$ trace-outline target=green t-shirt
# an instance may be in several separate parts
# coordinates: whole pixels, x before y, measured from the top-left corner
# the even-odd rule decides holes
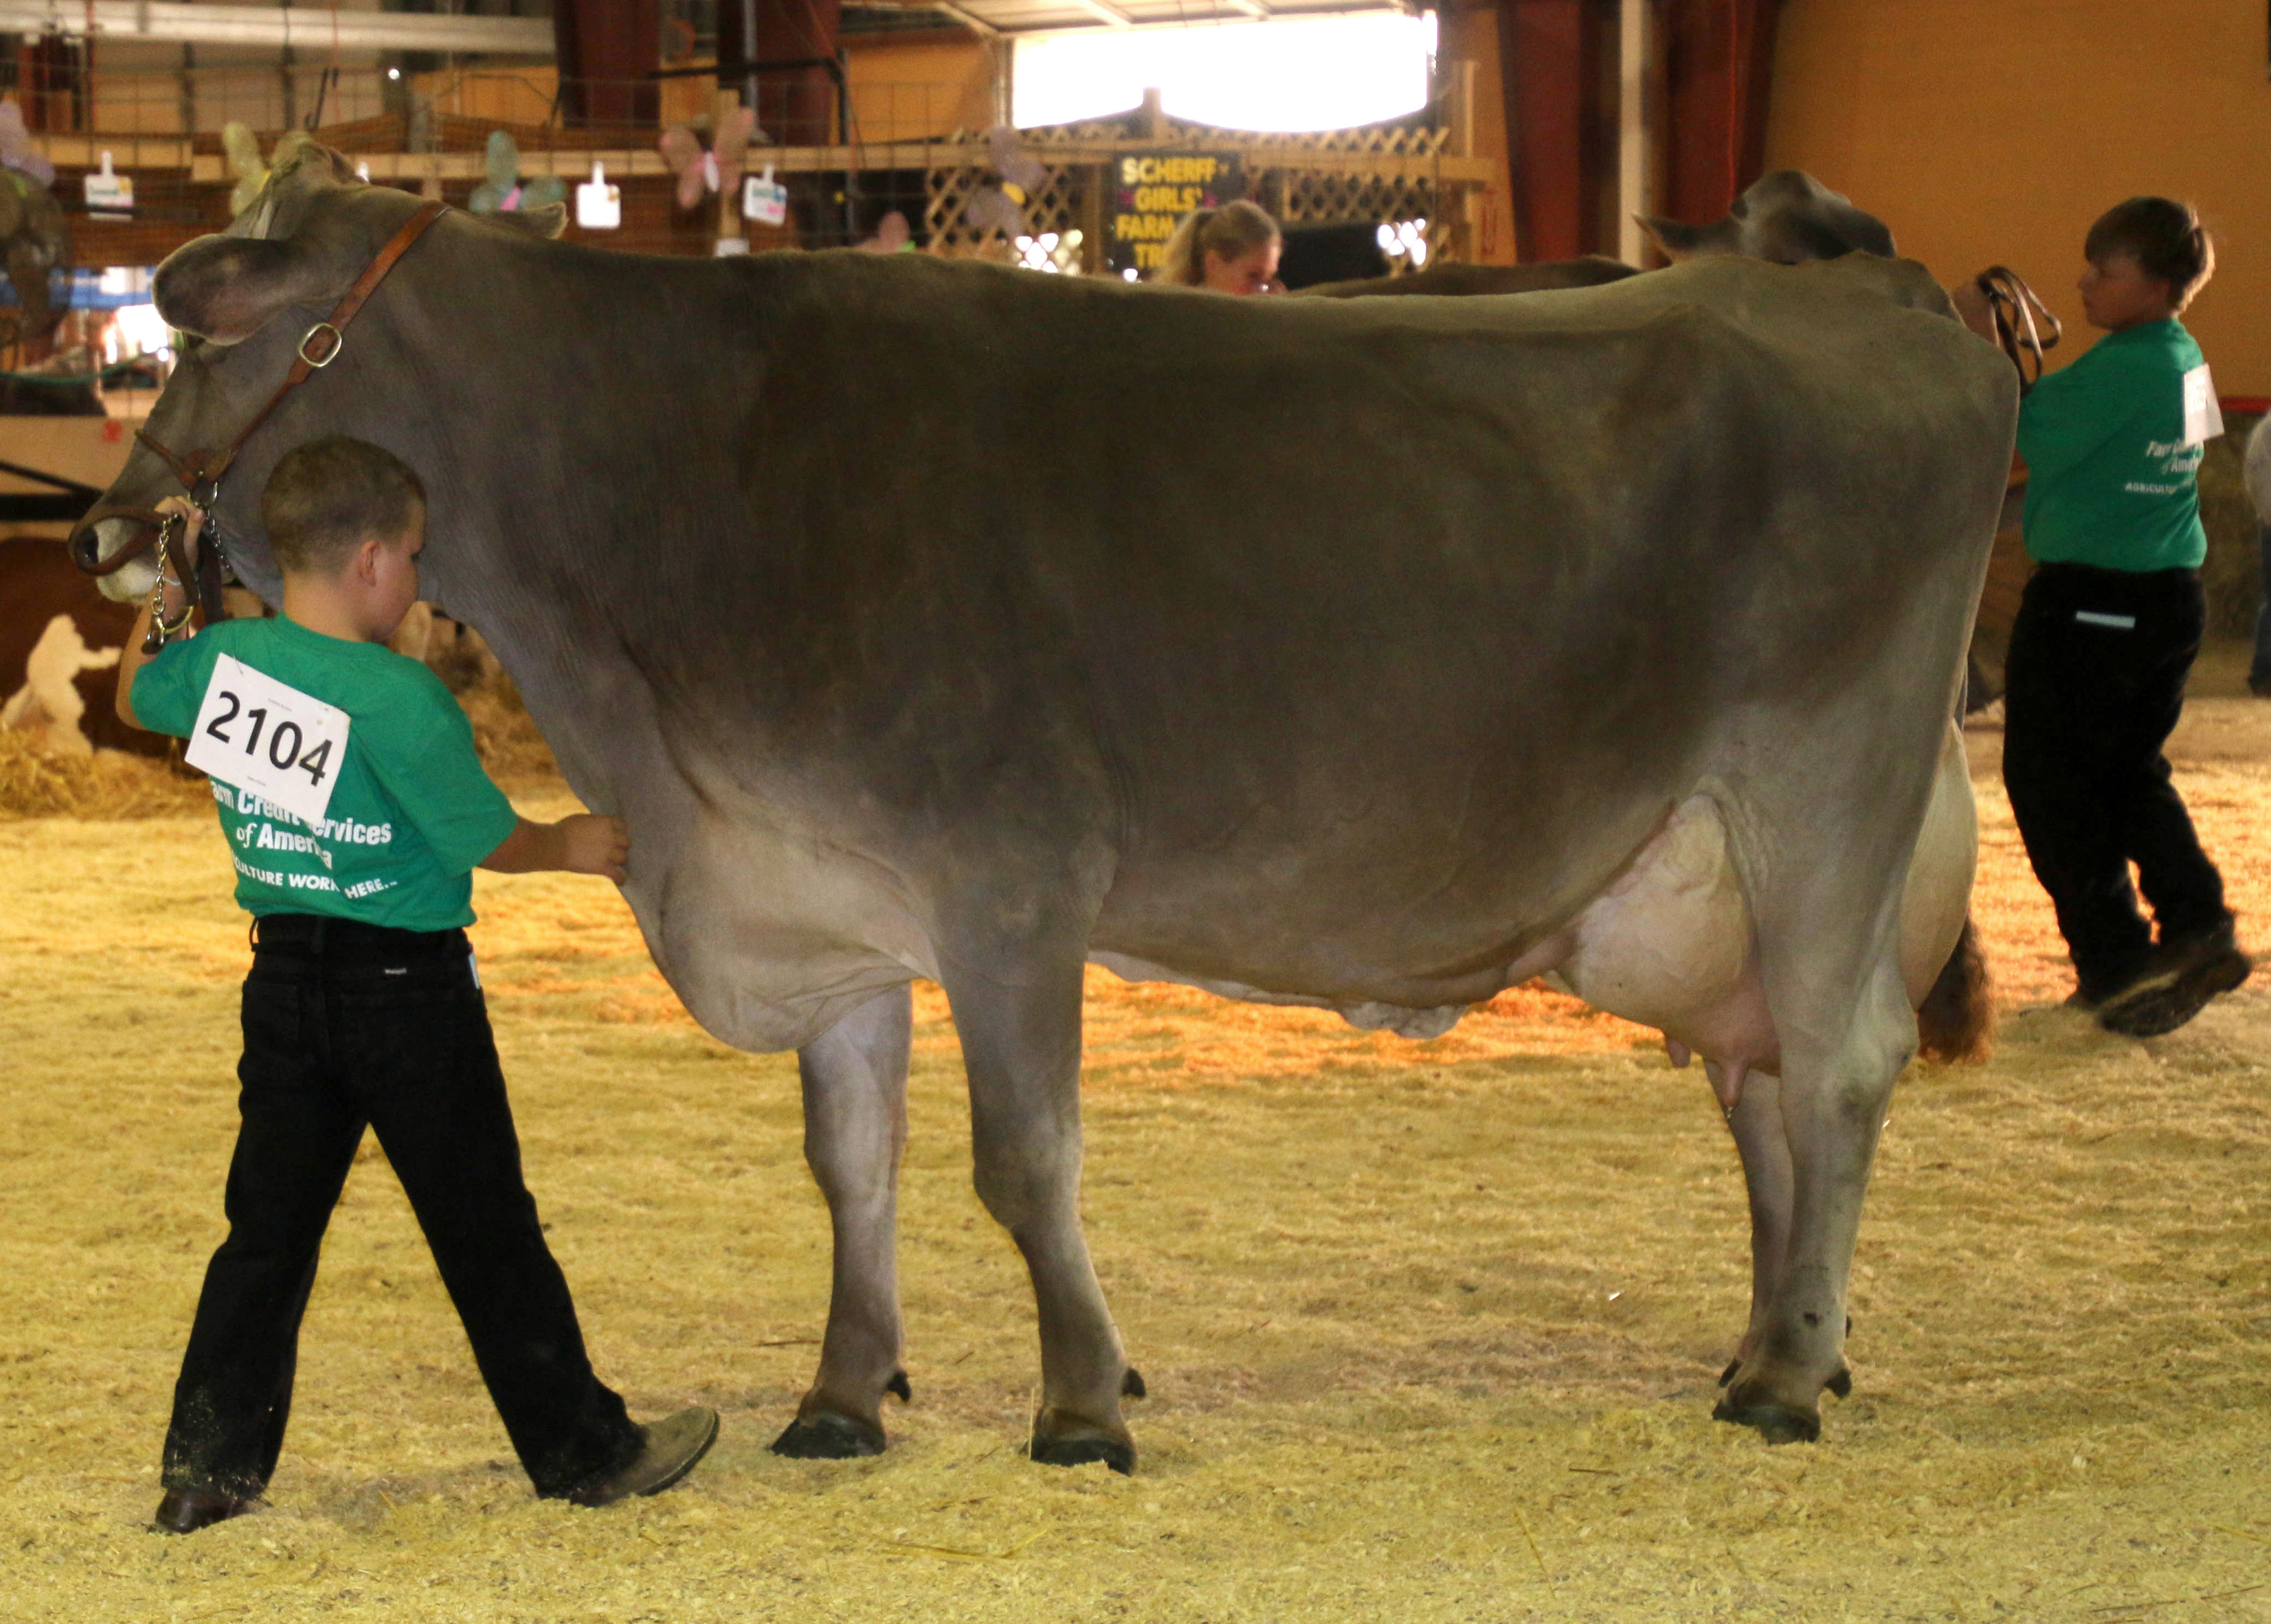
[[[2207,369],[2198,346],[2181,324],[2171,318],[2107,334],[2067,368],[2044,376],[2022,405],[2016,445],[2029,471],[2023,518],[2026,549],[2039,562],[2072,562],[2133,572],[2198,567],[2206,556],[2206,536],[2199,518],[2197,474],[2207,439],[2222,431]]]
[[[256,916],[287,913],[324,914],[413,931],[443,930],[472,923],[471,870],[514,830],[517,814],[480,765],[465,713],[428,667],[376,644],[354,643],[316,633],[280,617],[223,621],[187,641],[171,644],[136,674],[130,700],[137,719],[152,730],[189,738],[220,656],[226,654],[278,682],[348,713],[348,734],[324,819],[317,827],[215,778],[212,786],[237,871],[236,900]]]

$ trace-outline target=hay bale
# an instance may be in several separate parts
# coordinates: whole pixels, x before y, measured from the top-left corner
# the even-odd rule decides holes
[[[212,803],[204,777],[177,767],[172,761],[135,756],[108,749],[84,755],[49,748],[41,737],[29,731],[0,731],[0,821],[56,816],[101,819],[140,819],[182,816]]]

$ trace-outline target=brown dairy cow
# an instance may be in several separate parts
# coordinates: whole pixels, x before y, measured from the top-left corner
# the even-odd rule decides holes
[[[1140,1390],[1088,1257],[1079,1212],[1083,966],[1342,1011],[1359,1024],[1433,1036],[1500,989],[1545,973],[1704,1056],[1743,1158],[1754,1219],[1752,1308],[1717,1413],[1777,1439],[1814,1436],[1822,1389],[1843,1384],[1846,1282],[1878,1131],[1925,996],[1962,931],[1977,835],[1952,704],[2011,450],[2016,382],[1919,266],[1865,256],[1794,267],[1731,257],[1530,299],[1247,299],[857,251],[678,261],[579,249],[452,212],[436,221],[362,308],[339,354],[247,438],[212,510],[237,570],[265,596],[278,590],[256,497],[285,451],[322,432],[373,439],[420,469],[430,495],[425,593],[495,647],[584,800],[630,823],[629,899],[662,973],[707,1029],[741,1048],[800,1050],[809,1158],[835,1220],[836,1285],[816,1378],[777,1449],[807,1456],[880,1450],[882,1396],[905,1389],[892,1226],[914,978],[943,984],[967,1064],[978,1193],[1024,1254],[1039,1310],[1039,1459],[1134,1464],[1122,1398]],[[160,269],[155,302],[191,344],[149,424],[176,451],[228,445],[272,394],[309,333],[421,209],[309,148],[231,235],[194,242]],[[144,510],[180,488],[163,458],[138,448],[108,499]],[[135,546],[138,522],[115,517],[83,536],[90,563]],[[146,558],[113,577],[126,596],[149,585]]]

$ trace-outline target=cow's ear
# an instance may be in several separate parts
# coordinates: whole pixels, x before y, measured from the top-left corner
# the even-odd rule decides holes
[[[234,344],[251,335],[278,312],[294,303],[320,302],[334,279],[312,257],[283,241],[211,235],[192,241],[167,257],[153,279],[153,301],[169,326],[221,344]]]
[[[1737,253],[1739,228],[1728,218],[1701,227],[1649,215],[1639,215],[1634,218],[1666,258],[1673,263],[1703,256]]]
[[[510,225],[538,237],[547,239],[557,238],[562,234],[568,222],[568,212],[565,204],[556,202],[538,208],[500,211],[488,217],[500,223]]]

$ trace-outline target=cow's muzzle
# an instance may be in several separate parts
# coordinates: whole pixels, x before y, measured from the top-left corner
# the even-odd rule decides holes
[[[153,653],[187,619],[168,627],[162,623],[158,592],[168,574],[182,589],[188,612],[197,612],[208,625],[227,616],[225,600],[226,561],[218,532],[207,520],[194,565],[185,556],[182,537],[184,527],[181,516],[125,504],[107,503],[99,505],[78,521],[66,541],[70,555],[80,570],[97,577],[111,576],[154,549],[158,555],[153,591],[151,626],[144,652]],[[128,539],[105,555],[102,549],[102,528],[114,521],[128,526]]]

